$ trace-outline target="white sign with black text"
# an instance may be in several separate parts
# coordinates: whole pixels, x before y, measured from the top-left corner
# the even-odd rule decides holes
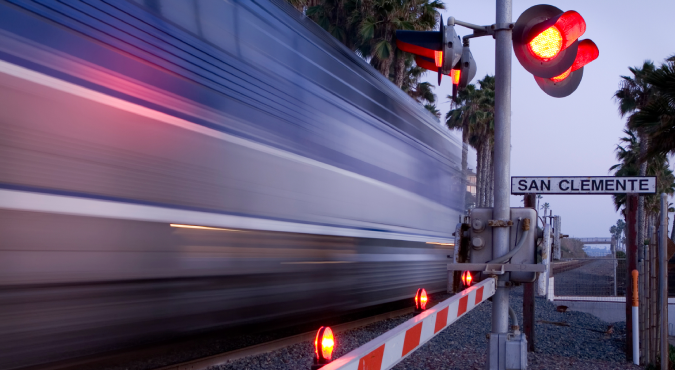
[[[511,194],[526,194],[530,193],[543,194],[606,194],[629,193],[652,194],[656,194],[656,177],[624,177],[602,176],[587,177],[582,176],[562,177],[511,177]]]

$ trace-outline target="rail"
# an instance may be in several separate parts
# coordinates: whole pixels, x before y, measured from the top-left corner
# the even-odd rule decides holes
[[[383,370],[390,369],[458,319],[495,294],[496,286],[496,278],[489,278],[461,292],[429,309],[382,335],[322,367],[321,370],[353,370],[362,369]]]

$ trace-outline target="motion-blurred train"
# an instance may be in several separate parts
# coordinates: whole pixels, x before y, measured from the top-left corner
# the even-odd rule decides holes
[[[433,292],[445,289],[447,255],[451,253],[454,227],[465,206],[460,164],[461,143],[424,109],[347,48],[282,0],[0,0],[0,368],[11,369],[117,348],[130,343],[212,329],[337,313],[411,297],[419,286]]]

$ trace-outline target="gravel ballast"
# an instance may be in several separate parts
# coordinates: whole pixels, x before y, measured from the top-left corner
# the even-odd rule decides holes
[[[564,313],[556,311],[556,306],[542,298],[537,298],[535,311],[536,325],[536,352],[528,354],[528,369],[641,369],[626,361],[624,349],[625,343],[625,322],[607,323],[587,313],[568,311]],[[487,344],[486,334],[491,330],[491,301],[486,301],[453,324],[393,368],[398,370],[437,369],[485,369]],[[312,363],[313,347],[312,342],[304,342],[280,350],[236,360],[211,369],[215,370],[274,369],[309,369]],[[412,314],[386,320],[336,335],[335,359],[362,345],[411,318]],[[522,321],[522,286],[512,290],[510,303]]]

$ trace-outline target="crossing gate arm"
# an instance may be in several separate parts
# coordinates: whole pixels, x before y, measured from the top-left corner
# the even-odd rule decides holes
[[[484,301],[494,295],[496,287],[496,279],[489,278],[453,296],[367,343],[322,367],[321,370],[383,370],[390,369],[443,330]]]

